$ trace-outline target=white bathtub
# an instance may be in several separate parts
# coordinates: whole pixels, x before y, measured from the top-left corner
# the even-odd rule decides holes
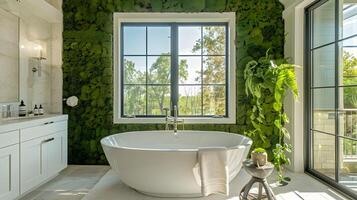
[[[142,193],[153,196],[166,197],[192,197],[201,196],[201,190],[194,176],[193,169],[197,162],[197,151],[199,147],[228,147],[228,165],[230,181],[235,177],[241,168],[242,161],[245,159],[252,143],[251,139],[241,135],[223,132],[207,131],[181,131],[175,136],[173,131],[139,131],[137,132],[129,132],[112,135],[102,139],[101,143],[107,158],[112,169],[116,171],[121,179],[125,184]]]

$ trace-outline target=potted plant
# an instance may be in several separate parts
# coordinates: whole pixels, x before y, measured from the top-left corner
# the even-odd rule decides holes
[[[255,165],[259,167],[264,166],[267,162],[267,158],[268,156],[266,150],[263,148],[255,148],[251,153],[251,159]]]
[[[249,99],[251,109],[247,113],[251,127],[244,133],[254,141],[252,145],[256,147],[258,146],[264,148],[267,152],[278,173],[278,182],[283,183],[290,180],[289,178],[284,176],[284,167],[290,163],[287,153],[290,153],[292,148],[291,145],[287,143],[285,139],[289,139],[290,135],[284,125],[289,122],[287,114],[284,112],[283,103],[287,92],[291,92],[296,98],[298,95],[298,90],[295,73],[295,65],[291,64],[287,64],[286,60],[282,59],[274,61],[267,51],[267,55],[259,59],[248,62],[244,71],[245,87],[246,94]]]

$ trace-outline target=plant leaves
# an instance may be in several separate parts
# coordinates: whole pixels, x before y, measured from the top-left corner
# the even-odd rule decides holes
[[[152,9],[154,12],[157,12],[162,10],[163,3],[162,5],[162,0],[150,0]]]

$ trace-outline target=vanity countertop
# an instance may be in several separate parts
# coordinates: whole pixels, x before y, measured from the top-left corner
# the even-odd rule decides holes
[[[4,119],[0,119],[0,134],[6,132],[23,128],[31,127],[43,124],[47,122],[61,121],[66,120],[68,119],[68,115],[64,114],[46,114],[41,116],[25,117],[20,117]]]

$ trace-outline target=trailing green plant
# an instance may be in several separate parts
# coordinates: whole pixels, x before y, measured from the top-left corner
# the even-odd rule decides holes
[[[259,146],[268,150],[268,153],[278,173],[278,180],[282,182],[290,179],[283,175],[284,166],[290,164],[290,161],[286,154],[291,152],[291,145],[288,144],[283,140],[290,137],[288,131],[284,126],[284,124],[289,122],[288,116],[286,114],[283,109],[283,102],[287,91],[291,91],[296,99],[298,91],[294,69],[295,65],[285,63],[283,59],[277,60],[273,60],[267,51],[265,57],[248,62],[244,71],[245,88],[246,95],[250,97],[252,106],[250,111],[248,112],[249,118],[253,128],[244,133],[254,140],[254,146]]]

